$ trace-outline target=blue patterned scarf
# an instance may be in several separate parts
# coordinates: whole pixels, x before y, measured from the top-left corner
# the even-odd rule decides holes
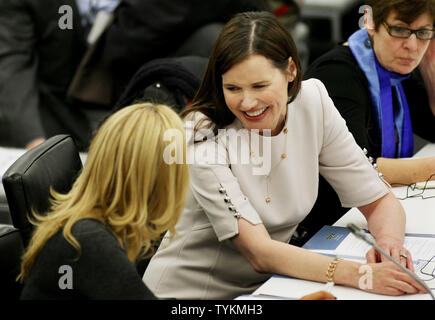
[[[407,100],[401,82],[403,80],[409,78],[410,74],[403,76],[393,72],[388,71],[379,64],[373,50],[369,40],[369,35],[365,29],[361,29],[350,36],[348,40],[349,46],[360,67],[368,80],[375,117],[379,129],[382,134],[382,157],[390,158],[403,157],[411,157],[413,153],[414,144],[411,120]],[[398,139],[398,148],[396,154],[396,128]],[[393,92],[396,98],[393,103]]]

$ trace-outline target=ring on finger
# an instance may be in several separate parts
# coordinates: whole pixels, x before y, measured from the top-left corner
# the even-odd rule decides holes
[[[405,254],[407,253],[402,253],[401,252],[400,257],[402,257],[406,259],[409,257]]]

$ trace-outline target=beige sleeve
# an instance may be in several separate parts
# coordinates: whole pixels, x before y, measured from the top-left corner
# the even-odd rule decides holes
[[[323,109],[323,121],[324,129],[323,143],[319,157],[319,171],[332,186],[339,196],[342,206],[347,207],[357,207],[368,204],[380,198],[388,193],[389,189],[379,177],[377,172],[367,158],[362,150],[357,144],[353,136],[349,131],[344,120],[341,116],[328,95],[324,86],[319,80],[317,83],[321,98]]]
[[[188,152],[190,152],[193,160],[190,165],[191,183],[192,194],[207,216],[220,242],[238,234],[238,225],[237,220],[240,216],[253,224],[263,223],[257,212],[248,199],[241,190],[238,179],[233,173],[230,168],[226,146],[221,139],[208,139],[205,141],[188,145]]]

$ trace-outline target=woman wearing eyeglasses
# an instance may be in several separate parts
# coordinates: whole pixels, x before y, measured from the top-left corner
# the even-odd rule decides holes
[[[390,184],[409,184],[435,178],[435,158],[415,159],[398,159],[412,157],[414,149],[414,133],[435,143],[435,56],[434,31],[435,0],[366,0],[367,5],[364,16],[365,28],[356,32],[349,37],[348,41],[316,60],[305,73],[304,78],[318,78],[324,83],[335,105],[345,120],[357,143],[363,148],[367,149],[368,156],[372,157],[379,171]],[[420,62],[423,67],[418,68]]]

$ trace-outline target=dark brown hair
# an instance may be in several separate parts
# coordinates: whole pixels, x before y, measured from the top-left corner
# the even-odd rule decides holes
[[[214,124],[213,130],[216,131],[232,123],[235,117],[225,103],[222,85],[222,75],[237,63],[241,62],[251,55],[256,54],[264,56],[277,68],[283,72],[287,72],[289,56],[293,58],[297,71],[297,75],[293,82],[289,83],[288,92],[290,103],[296,97],[300,89],[302,78],[301,66],[296,46],[289,32],[277,19],[274,15],[268,12],[244,12],[236,15],[224,26],[215,44],[209,60],[206,72],[199,89],[190,106],[186,107],[180,114],[183,118],[192,112],[199,111],[208,117]]]
[[[391,12],[397,12],[397,19],[398,19],[408,24],[410,24],[414,21],[421,15],[428,12],[432,19],[434,23],[435,11],[435,0],[366,0],[366,4],[372,8],[373,21],[375,26],[375,30],[378,31],[383,22],[387,19]]]

